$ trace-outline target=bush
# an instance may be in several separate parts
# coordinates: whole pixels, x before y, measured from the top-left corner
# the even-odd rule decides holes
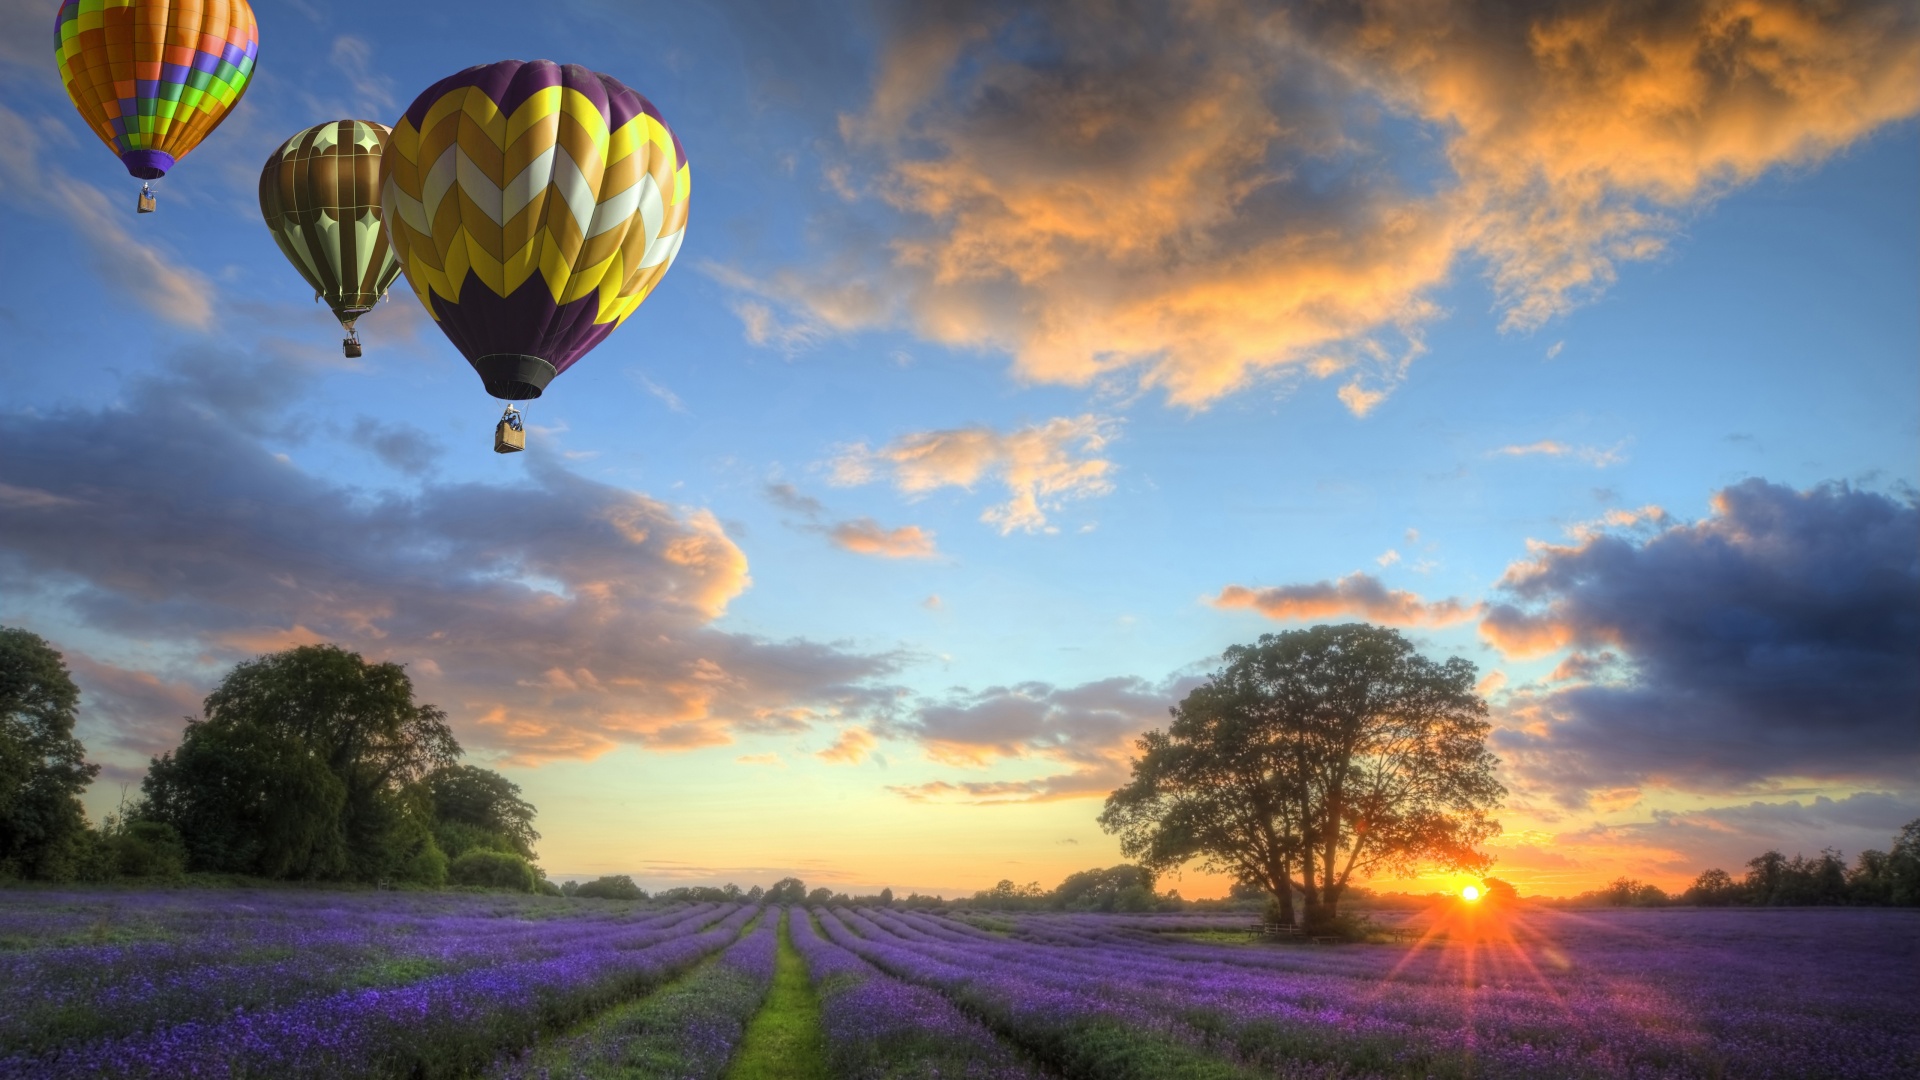
[[[118,876],[141,878],[178,878],[184,874],[186,863],[186,851],[177,832],[171,826],[161,822],[137,820],[128,823],[105,841],[110,852],[112,872]]]
[[[646,894],[626,875],[604,876],[593,881],[580,884],[573,892],[574,896],[584,898],[622,900],[641,900],[646,898]]]
[[[538,880],[532,867],[524,860],[515,855],[482,850],[468,852],[452,862],[447,871],[448,881],[452,884],[511,890],[521,892],[533,892]]]

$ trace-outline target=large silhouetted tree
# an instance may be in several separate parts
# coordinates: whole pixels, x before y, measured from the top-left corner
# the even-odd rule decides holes
[[[1394,630],[1349,623],[1261,637],[1255,645],[1227,649],[1225,666],[1172,711],[1173,723],[1141,738],[1131,783],[1111,794],[1099,821],[1120,837],[1124,853],[1160,870],[1198,857],[1210,869],[1262,884],[1290,919],[1293,888],[1303,893],[1310,926],[1332,920],[1349,882],[1381,871],[1410,872],[1421,866],[1479,871],[1488,864],[1476,846],[1499,830],[1488,814],[1504,795],[1486,745],[1486,705],[1474,690],[1476,668],[1463,658],[1431,662]]]
[[[88,830],[79,797],[99,768],[83,760],[84,748],[73,734],[79,695],[60,654],[40,637],[23,629],[0,628],[0,875],[63,879],[76,873]]]
[[[143,786],[147,801],[143,816],[172,824],[184,840],[192,868],[300,878],[407,879],[437,881],[446,864],[433,839],[433,807],[422,780],[461,754],[440,710],[414,702],[412,684],[399,664],[369,662],[336,646],[312,644],[241,663],[207,696],[204,718],[189,724],[178,749],[155,759]]]

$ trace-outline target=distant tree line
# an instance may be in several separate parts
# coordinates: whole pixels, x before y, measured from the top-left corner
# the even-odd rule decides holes
[[[1663,906],[1676,903],[1703,906],[1920,906],[1920,818],[1904,825],[1893,839],[1890,851],[1865,850],[1849,868],[1841,851],[1829,848],[1813,859],[1797,854],[1790,858],[1772,849],[1747,861],[1745,874],[1740,879],[1719,868],[1706,870],[1683,892],[1675,897],[1655,885],[1620,876],[1604,888],[1575,896],[1573,904],[1615,906]]]
[[[956,907],[1014,911],[1031,910],[1129,912],[1179,910],[1185,903],[1176,891],[1163,895],[1153,891],[1154,873],[1142,867],[1126,864],[1108,868],[1095,868],[1069,875],[1060,885],[1049,891],[1034,883],[1022,887],[1004,879],[991,889],[949,900],[942,896],[913,893],[898,899],[889,887],[876,894],[851,895],[820,886],[809,890],[801,879],[790,876],[764,888],[757,885],[745,890],[733,882],[722,886],[681,886],[649,894],[626,875],[605,876],[591,881],[562,883],[560,893],[570,897],[665,902],[735,902],[822,907],[830,906],[928,909]]]
[[[412,684],[400,664],[370,662],[332,645],[303,646],[240,663],[204,701],[202,718],[189,720],[178,747],[153,759],[139,795],[95,827],[87,821],[79,796],[97,773],[73,732],[80,697],[61,656],[42,639],[24,630],[0,628],[0,877],[55,881],[178,877],[186,873],[237,875],[283,881],[352,882],[433,887],[456,885],[557,892],[534,862],[535,810],[505,776],[458,762],[463,753],[439,709],[414,701]]]

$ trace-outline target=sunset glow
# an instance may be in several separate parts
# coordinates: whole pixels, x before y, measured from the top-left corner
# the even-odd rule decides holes
[[[1469,903],[1476,902],[1481,898],[1481,890],[1475,886],[1470,885],[1465,887],[1461,891],[1461,895],[1462,899]]]

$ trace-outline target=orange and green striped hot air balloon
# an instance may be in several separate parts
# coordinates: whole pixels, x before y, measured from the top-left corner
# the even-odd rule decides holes
[[[659,283],[682,245],[688,213],[689,173],[685,151],[651,102],[619,81],[579,66],[542,61],[504,61],[468,69],[435,83],[417,98],[393,128],[384,155],[383,219],[406,278],[437,324],[475,368],[490,395],[511,401],[539,398],[552,378],[565,371],[631,315]]]
[[[56,57],[60,75],[73,102],[94,133],[117,154],[131,175],[148,182],[159,179],[221,122],[245,92],[253,73],[258,44],[257,22],[247,0],[63,0],[56,19]],[[141,210],[151,210],[151,195],[143,187]]]

